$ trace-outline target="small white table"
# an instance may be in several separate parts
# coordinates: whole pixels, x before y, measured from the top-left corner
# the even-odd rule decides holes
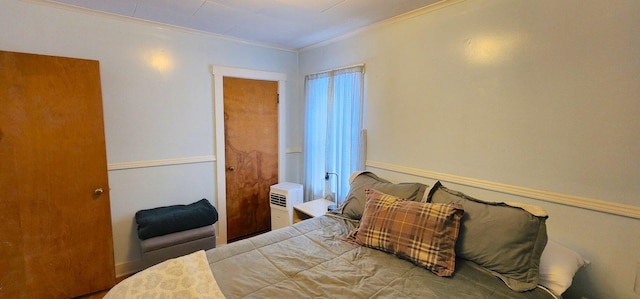
[[[328,210],[328,206],[336,204],[334,202],[324,199],[317,199],[293,206],[293,222],[296,223],[308,219],[320,216],[326,214]]]

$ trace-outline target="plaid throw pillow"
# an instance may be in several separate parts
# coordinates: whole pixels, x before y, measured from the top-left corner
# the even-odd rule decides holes
[[[351,232],[348,239],[358,244],[377,249],[393,254],[430,270],[438,276],[451,276],[455,269],[455,246],[459,231],[460,220],[464,212],[461,204],[435,204],[410,201],[382,193],[376,190],[368,189],[364,192],[368,198],[363,215],[358,227]]]

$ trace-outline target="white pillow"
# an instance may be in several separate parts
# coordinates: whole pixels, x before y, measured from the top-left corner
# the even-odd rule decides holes
[[[586,260],[578,253],[553,241],[549,240],[541,256],[539,276],[539,284],[551,290],[555,295],[559,296],[567,290],[571,286],[574,275],[580,268],[589,264],[590,262]]]

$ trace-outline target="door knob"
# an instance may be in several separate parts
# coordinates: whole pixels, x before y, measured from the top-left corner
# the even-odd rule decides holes
[[[102,188],[98,188],[94,190],[94,195],[100,195],[104,193],[104,190]]]
[[[229,169],[227,170],[231,171],[235,171],[235,167],[233,166],[231,166],[227,168]]]

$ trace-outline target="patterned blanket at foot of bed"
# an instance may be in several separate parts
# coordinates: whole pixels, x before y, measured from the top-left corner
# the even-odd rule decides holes
[[[191,254],[163,262],[138,273],[124,280],[112,288],[104,298],[109,299],[146,298],[193,298],[212,299],[225,298],[220,290],[216,281],[211,272],[205,253],[201,250]]]

